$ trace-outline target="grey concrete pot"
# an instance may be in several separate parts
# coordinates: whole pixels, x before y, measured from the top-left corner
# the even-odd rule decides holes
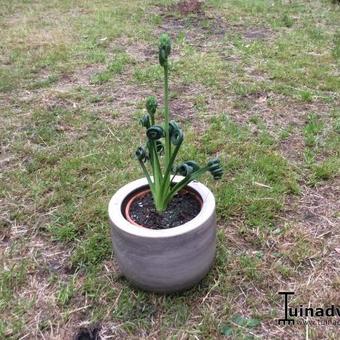
[[[200,281],[208,272],[214,260],[216,244],[216,231],[215,200],[211,191],[204,185],[198,182],[193,182],[188,185],[201,196],[203,204],[200,213],[192,220],[178,227],[167,229],[155,230],[134,225],[127,221],[122,213],[126,199],[133,193],[147,187],[147,180],[143,178],[132,182],[124,186],[116,192],[110,201],[108,210],[112,233],[113,248],[121,270],[125,277],[135,285],[145,290],[162,293],[168,293],[188,289]],[[174,181],[177,182],[182,178],[178,175]]]

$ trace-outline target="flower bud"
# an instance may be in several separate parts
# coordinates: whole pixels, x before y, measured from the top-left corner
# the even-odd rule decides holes
[[[171,41],[169,36],[168,35],[168,34],[163,33],[160,38],[159,49],[159,59],[160,65],[164,67],[166,65],[169,54],[170,56],[171,48]]]
[[[153,96],[151,96],[147,98],[146,103],[146,107],[147,111],[150,115],[154,115],[156,111],[158,105],[157,102],[156,98]]]

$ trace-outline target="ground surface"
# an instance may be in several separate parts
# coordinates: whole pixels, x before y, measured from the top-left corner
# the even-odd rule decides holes
[[[340,129],[339,94],[340,22],[339,6],[331,1],[209,0],[200,5],[193,2],[178,5],[173,1],[126,1],[15,0],[0,2],[1,51],[0,56],[0,132],[1,144],[0,221],[0,339],[69,339],[82,327],[103,338],[160,339],[258,338],[338,338],[339,327],[306,325],[278,326],[276,319],[283,316],[281,291],[296,291],[291,305],[318,306],[340,305],[339,138]],[[225,165],[225,177],[216,183],[207,176],[202,179],[216,194],[218,219],[218,249],[215,267],[199,286],[180,295],[162,296],[149,294],[133,289],[120,275],[112,254],[107,217],[107,204],[110,197],[122,184],[143,176],[131,154],[144,138],[137,119],[142,115],[145,95],[161,95],[161,70],[157,63],[157,42],[159,33],[167,31],[173,39],[171,85],[172,115],[184,128],[186,140],[180,158],[202,162],[218,154]]]

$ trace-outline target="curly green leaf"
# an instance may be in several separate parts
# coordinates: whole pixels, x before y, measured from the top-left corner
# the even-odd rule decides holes
[[[193,173],[194,169],[189,165],[185,163],[183,163],[176,167],[176,173],[177,173],[185,177],[191,175]]]
[[[157,153],[161,155],[164,153],[164,146],[162,142],[158,140],[156,140],[155,145]]]
[[[139,161],[141,161],[145,163],[148,159],[148,157],[147,153],[143,147],[138,147],[138,148],[135,153],[136,157]]]
[[[209,161],[207,167],[208,165],[208,170],[212,175],[215,180],[221,179],[221,178],[223,174],[223,170],[219,159],[215,158],[215,159]]]
[[[147,129],[151,126],[150,119],[149,115],[144,115],[140,120],[140,124]]]
[[[174,145],[178,145],[182,143],[184,137],[181,129],[175,121],[171,121],[169,124],[169,131],[171,142]]]
[[[183,176],[188,176],[200,169],[200,166],[194,161],[189,160],[189,161],[184,162],[176,167],[174,172]]]
[[[151,140],[157,140],[163,137],[164,137],[164,131],[162,127],[157,125],[150,126],[147,130],[146,134],[150,141]]]
[[[200,169],[200,167],[195,161],[189,160],[190,161],[185,161],[184,163],[192,167],[194,172]]]

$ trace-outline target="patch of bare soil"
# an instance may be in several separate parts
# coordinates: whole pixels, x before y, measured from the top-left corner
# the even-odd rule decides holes
[[[244,38],[251,41],[256,40],[265,40],[269,38],[270,38],[273,33],[270,29],[262,27],[255,27],[248,29],[244,30],[240,29],[244,32],[242,33],[244,37]]]
[[[262,40],[268,40],[273,38],[274,32],[265,27],[250,27],[240,24],[230,23],[223,17],[212,11],[207,7],[203,7],[202,2],[195,0],[182,1],[172,6],[163,6],[158,9],[163,19],[161,24],[156,30],[155,34],[158,35],[163,32],[167,32],[171,35],[175,37],[179,34],[184,34],[188,43],[199,48],[201,51],[208,47],[211,49],[212,45],[218,46],[223,43],[223,38],[229,34],[239,34],[249,41]]]
[[[183,15],[187,15],[195,13],[201,13],[202,11],[202,2],[198,0],[183,0],[172,6],[174,7]]]
[[[198,13],[197,15],[189,17],[178,17],[168,12],[162,14],[163,19],[161,25],[156,30],[155,34],[158,35],[164,32],[168,32],[171,36],[175,37],[179,34],[184,34],[185,38],[188,43],[201,49],[211,46],[212,43],[217,44],[221,43],[224,36],[227,31],[224,21],[222,18],[209,17],[202,13]],[[209,40],[207,40],[207,36],[209,36]]]
[[[195,104],[195,97],[202,93],[206,93],[204,87],[199,85],[191,86],[184,86],[178,85],[173,87],[172,92],[176,94],[171,98],[170,104],[171,114],[173,119],[180,122],[190,120],[195,120],[196,111]]]
[[[330,252],[334,252],[336,245],[340,245],[340,218],[339,214],[340,210],[340,178],[339,177],[312,188],[308,187],[304,187],[301,196],[298,200],[294,200],[289,203],[286,210],[286,215],[288,220],[301,225],[315,238],[321,238],[326,241],[330,248]],[[339,258],[340,260],[340,253],[338,253]]]
[[[116,39],[112,45],[112,50],[119,49],[124,50],[132,59],[139,63],[142,62],[151,60],[152,61],[157,61],[158,56],[157,45],[151,46],[146,44],[139,41],[133,40],[129,38],[124,36]]]
[[[36,338],[62,340],[67,339],[99,339],[100,325],[94,325],[90,323],[88,310],[91,308],[91,304],[81,290],[84,283],[84,278],[81,273],[75,273],[70,267],[70,258],[72,251],[72,247],[67,247],[38,235],[30,224],[19,226],[12,220],[5,236],[1,234],[0,243],[0,262],[5,271],[15,266],[19,266],[22,261],[28,269],[27,277],[24,283],[19,285],[12,303],[16,303],[16,298],[20,301],[32,301],[32,305],[25,312],[25,324],[22,331],[23,337],[31,339]],[[61,289],[72,282],[74,289],[74,293],[71,300],[72,309],[64,307],[60,293]],[[112,259],[103,263],[103,271],[97,275],[111,275],[115,273],[118,278],[120,274],[117,264]],[[6,336],[11,337],[11,330],[8,328]],[[20,239],[25,239],[25,244],[20,243]],[[99,303],[106,303],[101,301],[101,296]],[[6,323],[6,319],[1,321]]]
[[[68,278],[64,273],[64,269],[70,255],[70,249],[53,244],[32,233],[32,228],[27,225],[18,226],[15,222],[12,222],[8,234],[8,238],[5,243],[3,239],[0,243],[0,252],[5,270],[8,270],[15,265],[20,266],[20,263],[25,263],[28,269],[27,280],[17,288],[16,297],[22,301],[32,301],[33,303],[27,312],[25,317],[26,323],[23,332],[25,336],[38,337],[42,334],[39,328],[43,325],[49,329],[56,329],[62,321],[63,314],[56,300],[56,293],[59,288],[50,281],[52,272],[58,278],[58,282],[67,282]],[[26,243],[20,245],[20,240],[24,238]],[[15,249],[15,253],[13,255],[13,249]]]
[[[100,328],[98,325],[94,325],[96,326],[82,327],[78,329],[73,337],[73,340],[100,340],[101,338],[99,334],[100,330]]]
[[[77,86],[87,86],[91,85],[91,78],[96,74],[104,70],[105,69],[105,65],[99,64],[96,64],[92,65],[86,65],[88,66],[82,68],[70,75],[66,74],[62,77],[60,81],[53,87],[55,90],[64,92],[68,91],[74,87]]]
[[[288,159],[294,162],[299,162],[303,161],[303,153],[305,146],[303,132],[303,127],[307,124],[308,115],[313,112],[318,112],[318,114],[327,125],[329,123],[327,118],[332,108],[330,104],[316,101],[308,103],[304,103],[281,95],[268,92],[256,92],[241,96],[234,97],[233,110],[231,114],[233,119],[241,124],[245,124],[253,118],[259,118],[264,124],[266,128],[274,134],[278,134],[286,129],[291,131],[280,143],[279,148],[283,155]],[[255,126],[253,129],[256,134],[256,128]]]
[[[99,93],[110,99],[106,102],[97,103],[97,104],[93,106],[93,112],[99,117],[109,123],[116,125],[124,125],[130,122],[139,105],[144,102],[147,97],[154,94],[150,90],[143,86],[132,84],[126,84],[123,79],[117,79],[112,86],[103,88]]]
[[[130,121],[133,114],[136,110],[139,102],[143,100],[148,96],[152,94],[150,90],[145,89],[142,85],[128,84],[126,80],[131,75],[126,72],[106,83],[102,84],[91,84],[91,78],[99,72],[105,69],[105,65],[93,65],[80,69],[72,74],[63,76],[58,82],[49,88],[27,91],[24,95],[17,98],[19,103],[32,103],[44,110],[49,111],[58,109],[74,111],[77,110],[84,110],[114,125],[124,124]],[[75,137],[76,133],[72,127],[60,125],[56,128]]]
[[[96,74],[104,69],[105,65],[92,65],[80,69],[71,74],[62,76],[60,80],[48,88],[36,89],[23,92],[16,99],[16,105],[20,108],[28,105],[37,107],[48,112],[59,109],[75,112],[85,110],[102,120],[109,123],[112,131],[114,126],[129,125],[139,107],[143,109],[145,99],[151,95],[156,95],[160,107],[162,107],[162,88],[157,87],[156,89],[126,81],[132,77],[131,70],[124,70],[122,74],[103,84],[91,84],[91,78]],[[190,120],[195,117],[196,110],[194,104],[195,97],[204,91],[201,86],[184,86],[173,83],[171,87],[172,98],[170,104],[171,111],[173,119],[180,121]],[[151,58],[157,60],[156,49],[137,43],[138,49],[128,40],[121,39],[114,44],[125,50],[135,59],[145,61]],[[55,128],[73,140],[81,137],[85,133],[84,129],[79,130],[60,121]],[[0,159],[0,164],[4,167],[9,164],[9,156],[5,153]],[[24,112],[29,121],[32,112]],[[23,124],[22,118],[19,124]]]
[[[229,274],[220,282],[217,275],[216,286],[233,287],[233,293],[227,292],[226,296],[219,294],[212,289],[204,298],[205,304],[214,306],[214,313],[219,313],[218,307],[227,304],[233,306],[232,313],[250,318],[255,314],[264,315],[260,327],[253,331],[255,335],[268,339],[279,338],[296,339],[305,337],[307,326],[298,324],[287,326],[278,325],[277,319],[284,316],[283,299],[278,295],[278,291],[290,291],[296,293],[290,300],[290,306],[319,307],[327,307],[340,304],[339,286],[340,280],[340,177],[315,188],[304,187],[300,196],[289,199],[277,225],[280,230],[287,230],[276,234],[259,230],[247,231],[247,237],[241,232],[242,226],[242,220],[229,220],[227,229],[222,225],[219,231],[225,235],[223,243],[230,251],[228,261],[224,265]],[[262,264],[255,268],[256,274],[249,283],[241,268],[237,257],[246,253],[250,256],[259,256],[262,260]],[[313,331],[313,336],[323,338],[333,338],[338,331],[338,325],[310,325],[309,329]],[[287,276],[277,269],[283,265],[290,269],[291,273]],[[258,242],[263,231],[265,234],[263,242]],[[256,279],[257,274],[260,278]]]
[[[290,126],[302,127],[306,122],[307,116],[312,112],[317,112],[324,113],[329,112],[330,108],[327,104],[318,102],[308,103],[302,103],[288,98],[282,95],[264,92],[255,92],[243,96],[238,99],[247,107],[247,111],[240,114],[239,118],[243,121],[253,116],[256,116],[260,118],[265,122],[268,129],[274,129],[279,126],[283,128]]]
[[[280,142],[279,148],[282,155],[287,159],[293,162],[298,163],[303,161],[304,153],[304,148],[305,146],[302,134],[299,132],[295,132],[291,134],[287,138]]]
[[[286,283],[285,291],[296,291],[296,305],[298,305],[298,301],[303,301],[304,305],[310,305],[315,307],[336,305],[340,304],[339,286],[340,278],[340,203],[340,177],[314,188],[304,187],[300,197],[292,199],[287,205],[285,214],[283,218],[286,223],[292,224],[296,231],[302,231],[306,236],[309,241],[307,246],[312,254],[304,265],[299,268],[298,276]],[[317,331],[320,336],[324,336],[325,326],[318,326]],[[327,327],[327,332],[336,332],[336,326]]]
[[[44,108],[51,109],[58,107],[64,108],[79,109],[83,108],[109,123],[113,125],[123,125],[131,122],[133,115],[149,95],[156,95],[161,107],[162,103],[162,90],[159,86],[153,89],[148,86],[143,86],[126,80],[132,78],[131,69],[124,70],[119,76],[116,76],[108,82],[103,84],[92,84],[91,79],[94,75],[105,69],[105,65],[93,65],[80,69],[72,74],[64,76],[60,81],[50,88],[40,93],[36,98]],[[158,62],[157,50],[157,46],[147,46],[137,41],[132,41],[128,38],[120,38],[115,41],[112,48],[123,50],[134,60],[139,63],[147,62],[152,60]],[[193,114],[192,104],[190,102],[191,90],[186,87],[183,94],[182,92],[171,101],[171,108],[175,117],[190,118]],[[80,86],[87,91],[94,97],[101,98],[90,102],[88,100],[71,98],[67,95]],[[173,86],[171,86],[171,91],[175,91]]]
[[[153,90],[148,87],[134,84],[126,84],[125,78],[120,78],[115,81],[113,86],[103,88],[101,94],[105,94],[105,97],[110,98],[110,106],[107,106],[107,103],[100,104],[100,103],[93,107],[94,111],[99,113],[102,119],[112,122],[122,124],[129,123],[133,117],[133,113],[135,113],[138,107],[144,108],[144,103],[147,97],[151,95],[156,96],[160,110],[163,106],[163,95],[162,88],[157,88]],[[189,120],[194,122],[196,113],[197,111],[194,104],[196,96],[205,91],[204,87],[196,84],[193,86],[184,85],[173,83],[170,87],[170,95],[171,93],[170,106],[171,118],[179,122],[184,122]],[[116,117],[111,115],[113,111],[114,111],[120,114]]]

